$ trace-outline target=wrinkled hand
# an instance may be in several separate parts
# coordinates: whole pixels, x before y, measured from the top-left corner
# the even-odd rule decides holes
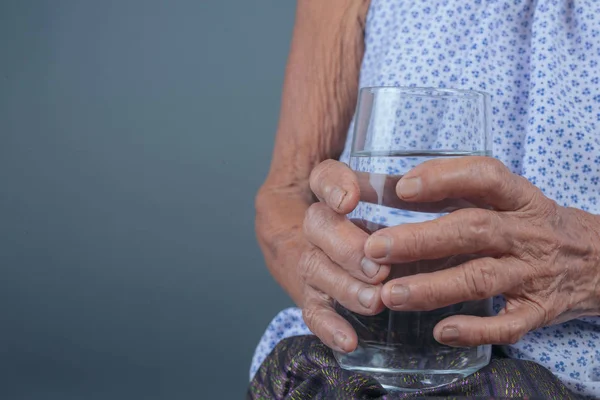
[[[365,255],[381,264],[394,264],[441,258],[459,254],[477,254],[481,256],[449,269],[389,280],[382,289],[382,299],[386,306],[394,310],[430,310],[464,301],[482,299],[501,294],[506,298],[506,306],[497,316],[487,317],[456,315],[442,321],[433,329],[436,340],[452,346],[467,346],[514,343],[530,330],[578,317],[600,314],[600,217],[576,209],[559,206],[524,178],[511,173],[499,160],[483,157],[465,157],[429,161],[418,166],[404,176],[396,186],[397,197],[406,202],[433,202],[448,199],[465,199],[484,208],[461,209],[432,221],[385,228],[374,233],[365,244]]]
[[[303,317],[309,329],[331,348],[345,352],[353,351],[357,345],[357,336],[351,325],[334,310],[332,300],[336,300],[347,309],[363,315],[374,315],[385,309],[381,300],[381,283],[388,275],[390,267],[365,258],[363,249],[369,235],[348,220],[345,215],[355,208],[359,200],[359,190],[355,174],[345,165],[328,159],[313,170],[310,179],[310,188],[320,201],[311,205],[307,212],[303,226],[306,239],[311,243],[311,247],[303,253],[299,263],[304,290],[304,300],[302,305]]]

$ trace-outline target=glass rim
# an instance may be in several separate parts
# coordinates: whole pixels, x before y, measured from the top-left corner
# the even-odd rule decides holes
[[[378,92],[392,92],[395,94],[403,94],[412,96],[433,97],[451,97],[484,98],[490,98],[490,94],[483,91],[465,89],[445,88],[427,87],[407,86],[368,86],[360,88],[360,92],[369,91],[373,93]]]
[[[482,91],[462,89],[409,86],[365,86],[360,89],[353,121],[354,125],[352,134],[351,153],[364,150],[367,143],[359,144],[359,140],[364,141],[373,115],[371,109],[377,107],[378,99],[385,102],[387,98],[393,100],[409,99],[430,101],[455,102],[462,103],[472,101],[476,103],[475,107],[480,111],[478,124],[481,126],[482,130],[478,135],[482,141],[477,150],[492,151],[491,106],[491,94]]]

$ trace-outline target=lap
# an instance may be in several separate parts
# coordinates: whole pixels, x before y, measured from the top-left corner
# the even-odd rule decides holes
[[[580,398],[571,392],[548,370],[533,362],[494,356],[488,366],[456,383],[441,388],[412,393],[389,393],[380,386],[378,382],[369,376],[346,370],[339,367],[331,351],[313,335],[286,338],[281,340],[261,365],[250,384],[248,392],[248,399],[390,399],[429,397],[504,398],[575,399]]]

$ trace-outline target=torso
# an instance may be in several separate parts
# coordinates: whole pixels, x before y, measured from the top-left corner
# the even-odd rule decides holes
[[[480,90],[492,94],[493,154],[515,173],[523,175],[561,205],[574,207],[600,214],[600,100],[600,2],[556,0],[495,0],[435,1],[372,0],[367,19],[365,50],[359,86],[422,86]],[[600,397],[600,318],[587,318],[530,332],[519,343],[504,348],[508,356],[535,361],[552,371],[574,392]],[[255,354],[253,369],[281,338],[307,332],[298,309],[289,309],[271,323]],[[342,161],[348,161],[352,132],[351,125]],[[495,300],[495,310],[502,308],[502,298]]]
[[[367,22],[365,54],[361,68],[360,86],[422,86],[480,90],[492,94],[493,154],[514,172],[523,175],[543,190],[547,196],[561,204],[600,214],[600,131],[597,126],[600,121],[600,5],[595,2],[557,0],[465,1],[401,1],[372,0]],[[347,160],[352,128],[341,160]]]

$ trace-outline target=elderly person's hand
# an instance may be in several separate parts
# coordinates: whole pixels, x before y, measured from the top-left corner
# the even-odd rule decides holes
[[[357,338],[352,326],[333,309],[333,300],[337,301],[347,309],[362,315],[373,315],[381,312],[384,308],[381,298],[382,283],[388,275],[390,267],[366,258],[363,249],[369,235],[344,216],[355,208],[359,200],[359,191],[356,175],[345,164],[331,160],[323,162],[314,169],[310,177],[310,188],[320,201],[313,204],[308,208],[303,226],[305,237],[311,245],[303,252],[298,266],[304,289],[303,317],[309,329],[319,337],[328,346],[340,351],[347,352],[354,350],[357,345]]]
[[[405,175],[396,186],[397,197],[406,202],[432,202],[448,199],[465,199],[483,207],[457,210],[432,221],[391,227],[374,232],[365,244],[365,255],[380,264],[398,264],[416,260],[435,259],[461,254],[476,254],[481,256],[449,269],[389,280],[383,287],[382,300],[388,308],[400,311],[431,310],[464,301],[482,299],[501,294],[506,298],[506,306],[497,316],[487,317],[456,315],[442,321],[433,329],[436,340],[452,346],[469,346],[514,343],[530,330],[575,318],[600,314],[600,217],[576,209],[559,206],[523,177],[513,174],[500,161],[485,157],[466,157],[428,161],[418,166]]]

